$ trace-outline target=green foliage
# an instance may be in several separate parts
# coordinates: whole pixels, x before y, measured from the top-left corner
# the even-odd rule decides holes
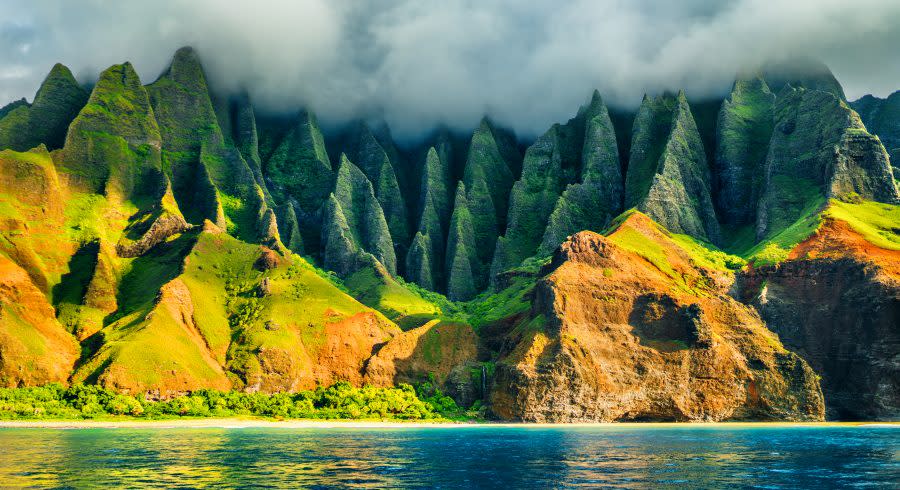
[[[534,276],[520,276],[515,278],[510,286],[496,293],[487,292],[483,293],[475,299],[465,305],[465,309],[469,323],[477,330],[481,326],[503,319],[528,312],[531,307],[530,296],[536,282]]]
[[[786,259],[793,248],[814,233],[821,224],[820,212],[825,204],[825,200],[818,191],[804,181],[796,181],[791,185],[797,200],[800,211],[796,220],[787,224],[776,230],[764,240],[754,244],[749,250],[736,248],[729,251],[745,258],[748,262],[752,262],[757,266],[776,264]],[[784,221],[777,221],[780,225]]]
[[[720,218],[724,223],[732,225],[752,223],[756,215],[756,207],[764,174],[764,164],[773,128],[772,106],[775,97],[760,77],[736,80],[729,98],[723,102],[718,117],[715,161],[719,191],[716,196]]]
[[[692,260],[699,265],[716,270],[735,270],[739,269],[745,265],[746,261],[741,257],[724,252],[714,245],[709,243],[698,240],[688,235],[678,234],[671,234],[670,238],[691,256]]]
[[[447,295],[453,300],[470,300],[476,290],[471,267],[478,267],[480,263],[476,251],[476,242],[474,234],[473,218],[468,207],[465,184],[460,181],[456,193],[453,213],[451,218],[445,260],[445,265],[447,280]]]
[[[166,72],[155,82],[147,86],[147,91],[153,106],[155,117],[159,125],[164,149],[176,155],[184,155],[180,163],[191,163],[196,160],[202,145],[210,135],[216,140],[221,141],[221,135],[210,98],[204,73],[196,54],[189,46],[178,50]]]
[[[472,135],[461,185],[466,189],[466,207],[471,220],[471,234],[477,246],[466,245],[467,253],[475,256],[476,260],[469,260],[468,268],[461,260],[455,247],[448,246],[448,251],[445,257],[448,280],[448,294],[463,299],[484,288],[488,283],[490,268],[497,240],[506,223],[510,192],[515,179],[512,166],[519,158],[518,153],[508,134],[494,127],[486,118]],[[459,207],[458,191],[452,221],[454,221]],[[457,292],[450,291],[450,283],[454,284]],[[451,223],[451,236],[455,232]],[[471,282],[466,276],[472,274]]]
[[[325,149],[324,139],[314,114],[306,111],[298,115],[286,135],[280,139],[272,151],[271,157],[265,161],[264,172],[271,185],[269,189],[277,202],[286,202],[293,199],[298,205],[298,211],[304,243],[310,246],[311,251],[318,253],[319,235],[318,222],[306,217],[312,218],[333,189],[334,174]],[[267,144],[274,144],[266,139]]]
[[[82,109],[69,127],[64,148],[56,160],[61,170],[74,175],[79,189],[101,194],[117,191],[143,209],[149,208],[160,197],[159,174],[161,169],[160,148],[160,134],[147,93],[134,69],[129,63],[111,66],[101,74],[86,105]]]
[[[633,252],[639,255],[655,266],[658,269],[671,277],[676,278],[680,276],[670,264],[665,251],[659,244],[647,239],[645,235],[631,227],[623,227],[616,230],[610,238],[615,244],[625,249]]]
[[[393,388],[355,387],[346,382],[339,382],[331,386],[293,393],[280,393],[270,394],[202,389],[166,400],[154,400],[145,395],[121,393],[95,385],[76,384],[66,387],[55,383],[39,387],[17,388],[0,388],[0,419],[100,419],[121,416],[149,419],[181,417],[226,417],[243,416],[299,419],[358,419],[429,420],[449,418],[459,419],[466,417],[453,400],[428,383],[416,389],[406,383]]]
[[[470,417],[462,408],[458,406],[454,399],[444,394],[434,383],[433,375],[429,381],[420,384],[416,386],[415,391],[418,398],[422,400],[437,413],[446,418],[459,420],[463,420]]]
[[[441,317],[442,312],[441,308],[421,296],[416,289],[410,288],[408,284],[400,278],[395,278],[377,273],[374,268],[363,268],[346,279],[345,283],[354,293],[354,297],[362,303],[381,312],[390,319],[398,323],[404,330],[420,326],[431,319]]]
[[[494,127],[490,121],[484,118],[479,126],[472,135],[463,176],[463,181],[471,193],[479,181],[490,184],[487,190],[494,209],[495,219],[502,224],[505,220],[509,193],[514,181],[515,177],[511,169],[512,160],[518,160],[517,151],[509,149],[514,147],[508,135]],[[468,195],[471,204],[472,196]]]
[[[396,257],[391,233],[383,211],[379,202],[375,196],[372,184],[361,170],[342,154],[337,174],[333,196],[346,220],[346,230],[350,235],[342,238],[350,241],[355,247],[372,254],[391,274],[396,274]],[[352,269],[347,263],[338,267],[328,267],[333,269],[342,270]],[[324,243],[325,247],[331,247],[333,243]]]
[[[430,237],[422,232],[417,232],[410,246],[406,259],[406,275],[411,281],[415,282],[428,289],[434,290],[438,289],[439,282],[435,280],[434,266],[436,265],[432,254],[433,248]]]
[[[501,238],[494,257],[492,272],[497,273],[517,265],[527,257],[534,255],[543,238],[551,214],[565,185],[567,174],[572,178],[572,167],[578,166],[574,159],[563,157],[573,153],[569,147],[575,139],[568,127],[555,125],[537,140],[525,153],[522,178],[514,184],[511,191],[508,217],[509,221],[505,236]],[[478,243],[482,243],[479,236],[475,238]]]
[[[646,98],[636,118],[631,150],[631,158],[626,178],[626,207],[635,207],[672,232],[688,234],[709,241],[717,241],[719,237],[719,227],[715,215],[711,195],[708,166],[702,140],[684,93],[680,92],[677,96],[665,95],[651,101]]]
[[[392,238],[398,248],[404,249],[409,239],[410,234],[406,206],[402,195],[393,163],[388,154],[376,138],[366,123],[362,123],[358,127],[355,140],[351,146],[355,151],[348,153],[348,157],[352,160],[371,182],[374,194],[382,209]]]

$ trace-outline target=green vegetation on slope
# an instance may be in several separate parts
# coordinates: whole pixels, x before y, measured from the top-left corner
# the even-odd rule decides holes
[[[442,316],[442,309],[434,303],[424,298],[415,290],[411,288],[400,278],[395,279],[390,276],[381,274],[374,268],[364,268],[351,275],[344,282],[349,289],[354,292],[354,296],[358,301],[383,313],[386,317],[395,322],[404,330],[420,326],[431,320]]]
[[[792,223],[786,223],[766,239],[759,242],[754,240],[755,234],[744,234],[742,240],[738,240],[729,247],[728,251],[742,257],[758,266],[775,264],[786,259],[793,248],[818,230],[821,223],[820,213],[825,203],[825,199],[812,187],[806,186],[805,181],[795,181],[793,188],[799,189],[804,187],[808,190],[795,192],[795,195],[806,193],[806,198],[802,197],[796,201],[799,210],[798,219]]]
[[[879,247],[891,250],[900,250],[900,206],[871,201],[845,202],[837,200],[830,200],[828,208],[824,212],[825,216],[843,221],[850,225],[853,229],[871,243]]]
[[[718,116],[716,136],[715,164],[718,190],[716,194],[719,216],[723,223],[731,225],[753,223],[756,216],[756,206],[764,173],[763,168],[773,128],[772,106],[775,97],[761,78],[752,77],[735,81],[730,97],[723,102]]]

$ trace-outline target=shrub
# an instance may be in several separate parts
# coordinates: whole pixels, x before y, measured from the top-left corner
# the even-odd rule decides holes
[[[293,393],[279,393],[269,394],[203,389],[162,401],[150,400],[144,395],[134,395],[122,393],[95,385],[74,384],[67,388],[57,384],[24,388],[0,388],[0,418],[48,418],[69,419],[92,418],[107,416],[125,416],[147,418],[170,417],[223,417],[243,415],[285,418],[311,418],[334,419],[365,418],[415,420],[445,417],[459,417],[462,412],[453,400],[428,382],[416,389],[406,383],[393,388],[379,388],[371,386],[355,387],[342,380],[331,386]]]

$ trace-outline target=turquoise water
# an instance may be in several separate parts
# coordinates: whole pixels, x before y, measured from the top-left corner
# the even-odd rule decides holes
[[[272,488],[321,487],[470,487],[537,488],[579,486],[589,487],[774,488],[897,487],[900,483],[900,429],[871,427],[824,427],[708,428],[687,426],[670,428],[613,427],[591,428],[464,427],[460,428],[320,429],[0,429],[0,487],[159,487],[172,488],[265,486]]]

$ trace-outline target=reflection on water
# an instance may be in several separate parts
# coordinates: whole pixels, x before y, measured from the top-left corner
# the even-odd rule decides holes
[[[775,487],[783,488],[859,486],[890,487],[900,482],[900,429],[867,427],[788,428],[782,427],[721,429],[689,426],[682,428],[553,428],[501,427],[361,429],[0,429],[0,487],[199,487],[206,486],[331,487],[335,486],[390,487],[536,487],[583,486],[720,488]]]

